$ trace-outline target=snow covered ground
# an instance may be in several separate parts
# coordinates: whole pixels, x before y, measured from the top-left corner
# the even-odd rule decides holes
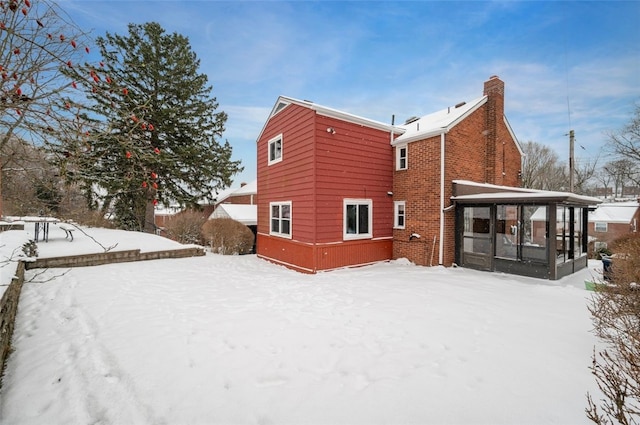
[[[457,268],[426,268],[399,261],[306,276],[249,256],[209,256],[118,264],[84,268],[29,271],[22,294],[13,345],[0,398],[0,423],[5,424],[574,424],[588,423],[584,413],[586,392],[595,390],[595,382],[588,369],[596,339],[592,334],[584,282],[599,264],[557,282]],[[175,242],[139,233],[86,229],[105,246],[168,249]],[[62,231],[52,226],[50,242],[39,244],[40,256],[61,255],[92,244],[80,233],[74,242],[65,241]],[[27,232],[0,233],[0,253],[6,256],[7,245],[28,237]]]

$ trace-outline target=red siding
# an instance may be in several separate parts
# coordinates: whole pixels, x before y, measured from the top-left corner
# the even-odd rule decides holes
[[[393,202],[388,194],[392,189],[393,167],[390,133],[320,115],[309,109],[291,104],[270,119],[257,143],[258,155],[258,231],[257,252],[259,256],[305,271],[323,270],[390,259],[392,254],[391,242],[393,218]],[[372,199],[372,240],[343,241],[343,202],[345,198]],[[269,236],[269,203],[276,201],[292,201],[291,239]],[[268,167],[267,154],[268,140],[283,133],[283,153],[281,162]],[[336,132],[327,132],[330,127]]]
[[[314,273],[318,271],[363,265],[390,259],[393,251],[392,239],[350,241],[337,244],[308,244],[258,233],[257,244],[260,248],[258,256],[262,258],[288,267],[304,273]]]
[[[325,117],[319,116],[317,125],[316,168],[316,185],[317,242],[321,243],[343,241],[343,198],[373,199],[373,238],[392,237],[393,213],[393,200],[387,193],[392,190],[393,168],[393,153],[390,143],[390,133]],[[326,128],[335,128],[335,134],[327,133]]]
[[[260,139],[257,144],[258,178],[257,184],[259,196],[258,203],[258,232],[269,234],[269,203],[277,201],[292,201],[292,239],[304,242],[312,242],[314,235],[313,217],[314,171],[313,157],[314,153],[314,135],[313,126],[315,115],[313,111],[296,105],[290,105],[270,119]],[[268,141],[279,134],[283,134],[282,161],[272,165],[268,165]]]

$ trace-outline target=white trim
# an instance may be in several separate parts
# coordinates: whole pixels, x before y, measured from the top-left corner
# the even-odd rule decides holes
[[[292,239],[292,201],[279,201],[275,202],[269,202],[269,236],[276,236],[288,239]],[[279,231],[273,231],[272,226],[273,214],[272,216],[273,206],[278,206],[280,207],[285,206],[289,206],[289,217],[287,217],[289,224],[289,233],[285,233],[281,232],[282,228],[282,221],[284,217],[281,216],[281,208],[279,208],[279,212],[280,216],[276,218],[279,220]]]
[[[394,201],[394,229],[405,229],[406,225],[406,201]],[[399,220],[398,219],[400,215],[399,214],[400,206],[402,206],[402,212],[403,221],[402,225],[399,224]]]
[[[317,112],[318,115],[334,118],[347,122],[353,123],[367,127],[402,135],[406,129],[396,126],[387,124],[348,113],[320,105],[309,101],[296,99],[285,96],[279,96],[261,130],[255,143],[261,140],[263,134],[271,118],[278,113],[283,110],[289,105],[294,104]],[[281,104],[287,105],[279,109],[278,107]]]
[[[344,198],[343,201],[343,239],[348,240],[371,239],[373,234],[373,216],[372,212],[373,208],[373,201],[370,199],[364,199]],[[347,206],[350,205],[359,205],[357,206],[366,205],[368,208],[368,233],[347,233]]]
[[[267,144],[267,153],[268,165],[272,165],[282,161],[283,157],[283,134],[281,133],[276,136],[270,139]],[[272,145],[279,141],[280,143],[279,155],[272,159]],[[277,149],[274,153],[278,153]]]
[[[403,145],[399,145],[395,146],[396,166],[396,170],[407,170],[408,168],[408,144],[401,144]],[[405,154],[403,158],[400,153],[403,148],[405,151]],[[404,158],[404,167],[401,166],[401,159]]]
[[[441,154],[440,163],[440,214],[439,227],[440,225],[439,234],[439,253],[438,264],[441,265],[443,264],[444,251],[444,228],[445,201],[444,197],[445,191],[445,132],[441,132],[440,149]]]

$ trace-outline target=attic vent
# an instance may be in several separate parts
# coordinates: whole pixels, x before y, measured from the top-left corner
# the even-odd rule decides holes
[[[278,113],[287,106],[290,104],[286,102],[279,102],[276,107],[273,114],[274,115]]]
[[[467,103],[463,101],[464,102],[461,102],[455,105],[455,108],[458,108],[465,105]]]
[[[413,116],[409,118],[405,121],[405,125],[409,124],[418,120],[419,120],[419,117]]]

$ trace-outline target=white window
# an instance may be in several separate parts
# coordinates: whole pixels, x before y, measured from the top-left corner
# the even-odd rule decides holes
[[[597,241],[595,242],[594,243],[594,250],[597,252],[602,249],[607,249],[607,243],[605,242],[601,242]]]
[[[368,199],[344,199],[344,232],[343,236],[345,240],[362,239],[372,238],[372,200]]]
[[[282,161],[283,139],[282,133],[268,141],[268,166],[276,163]]]
[[[407,164],[407,157],[408,149],[407,145],[403,145],[401,146],[397,146],[396,149],[396,170],[406,170],[408,165]]]
[[[607,232],[607,222],[595,222],[594,225],[594,231],[597,232]]]
[[[287,238],[291,238],[291,214],[292,210],[291,205],[291,200],[286,202],[270,202],[270,235],[280,236]]]
[[[394,228],[401,229],[405,229],[405,201],[394,201]]]

